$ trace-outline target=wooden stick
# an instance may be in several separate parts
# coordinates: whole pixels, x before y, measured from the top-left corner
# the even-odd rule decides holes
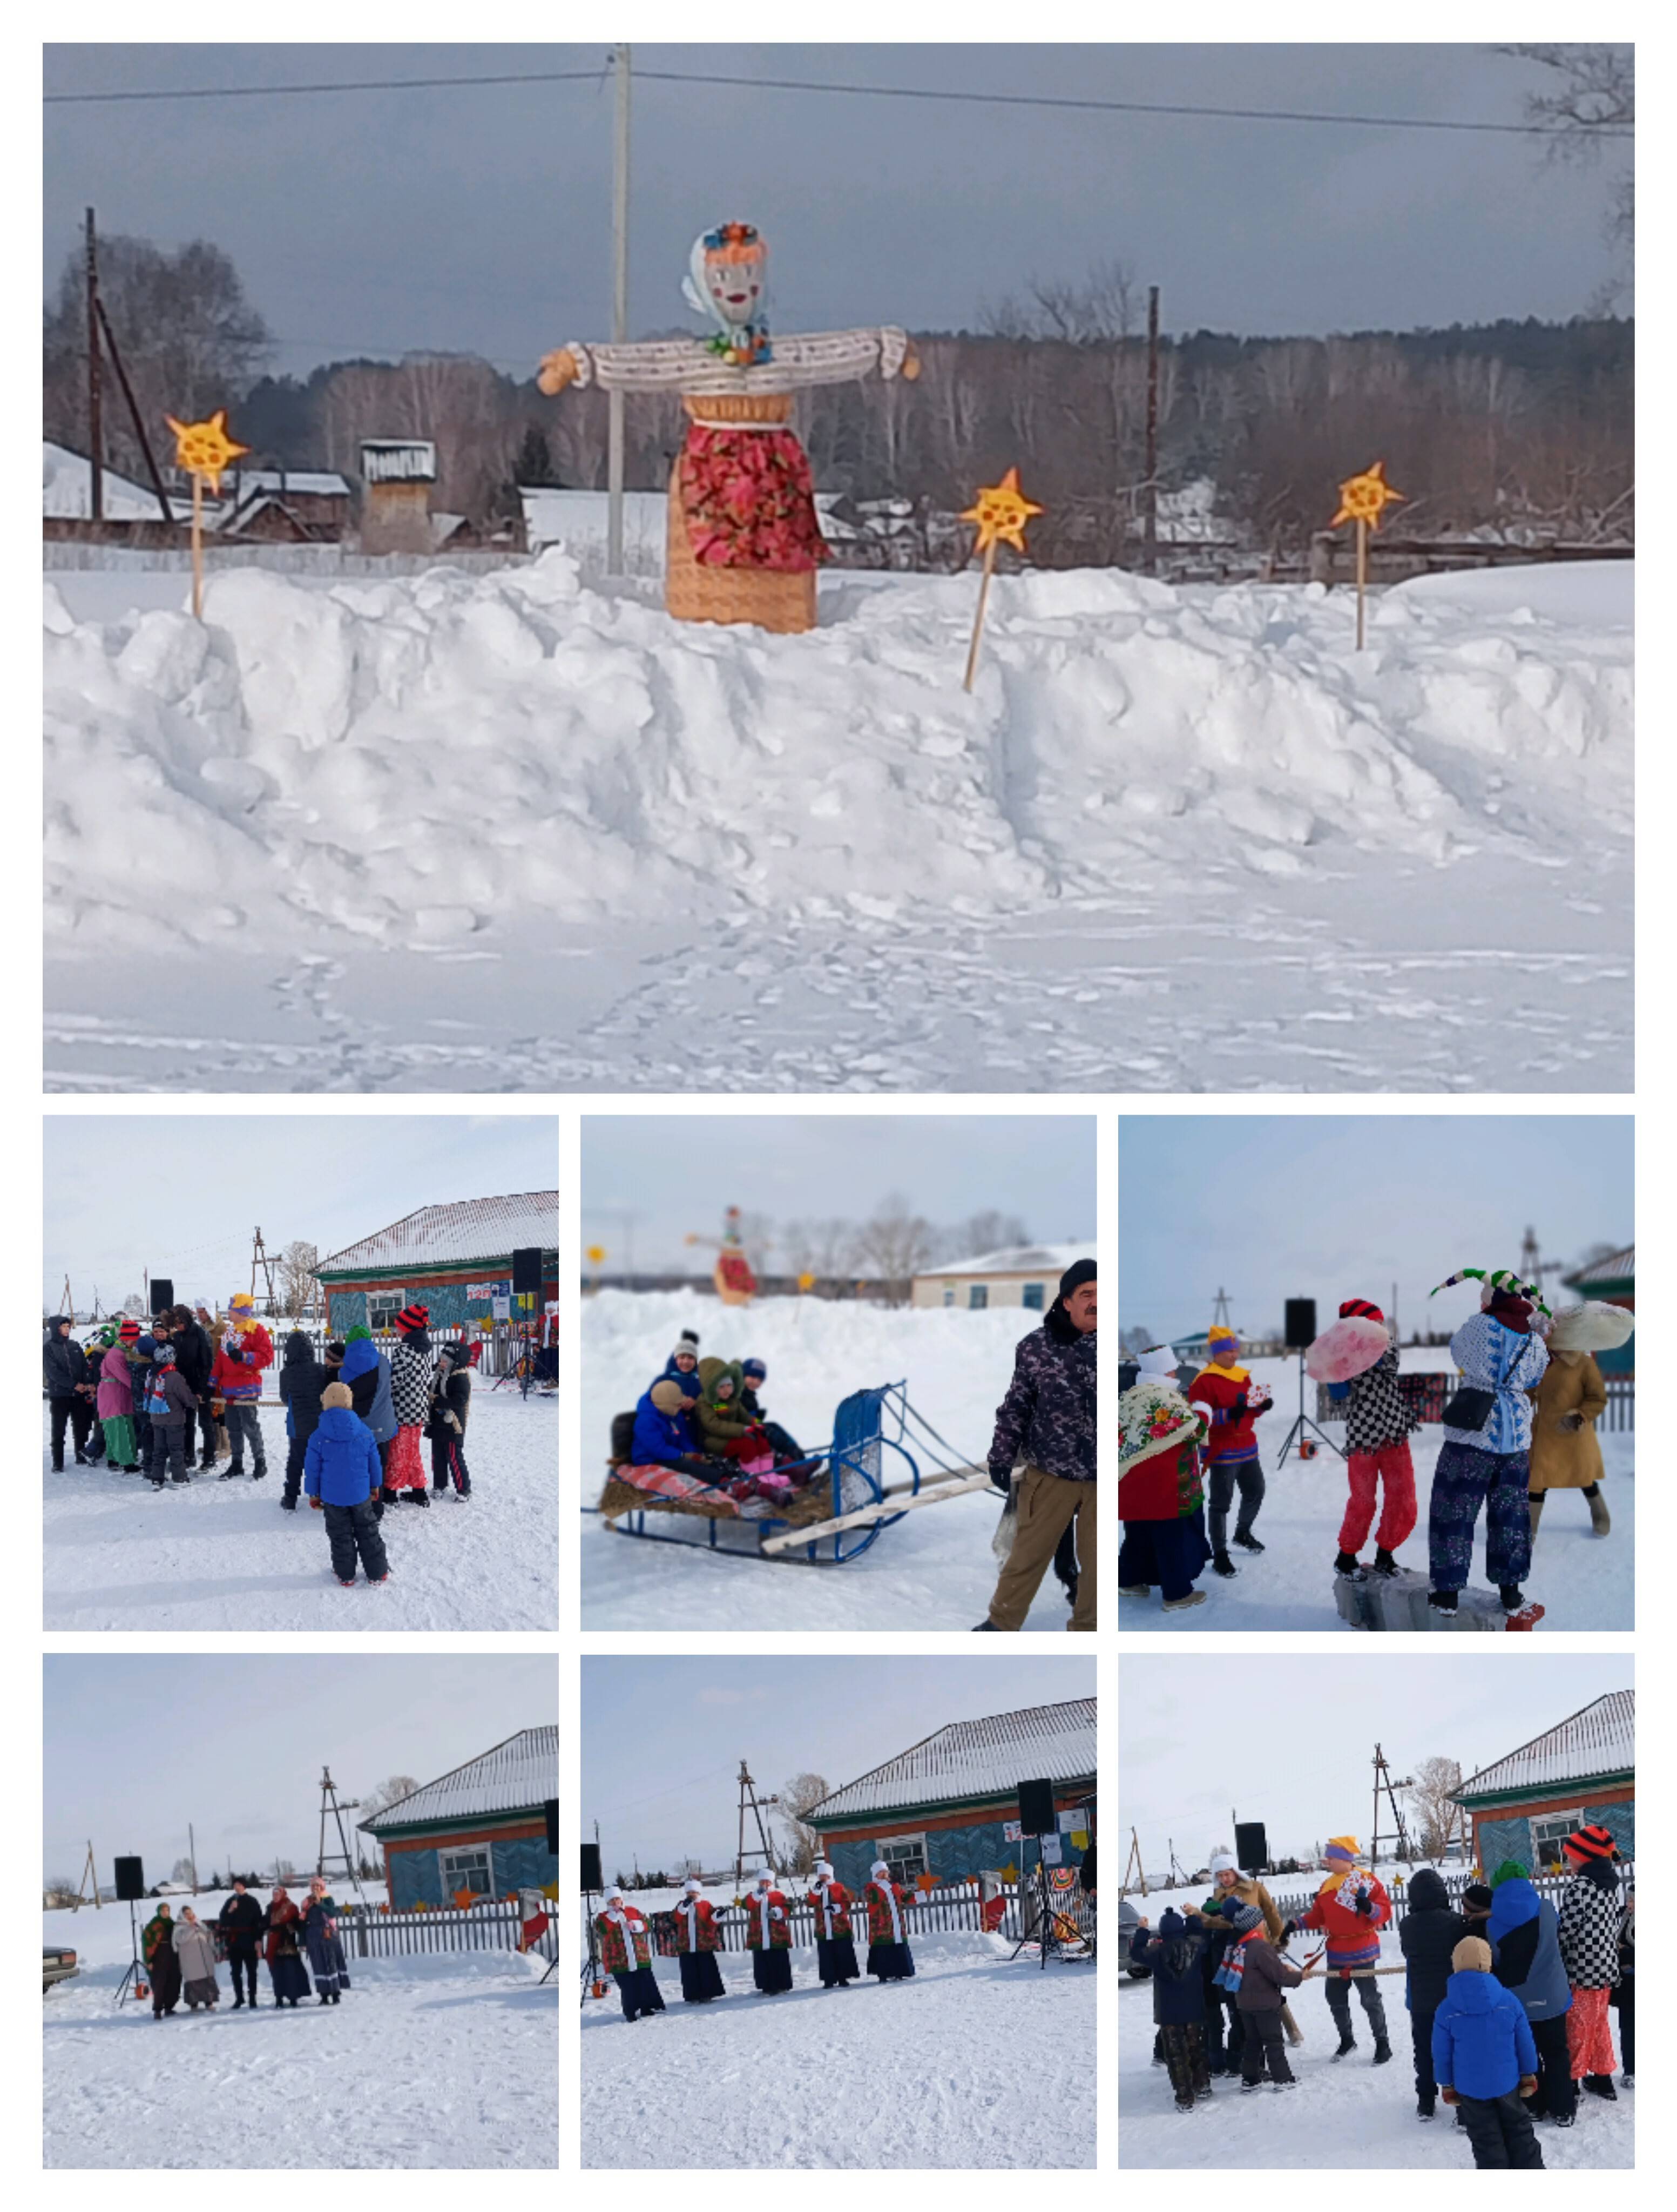
[[[1368,526],[1365,520],[1359,517],[1357,522],[1357,649],[1361,652],[1364,643],[1364,599],[1367,568],[1367,540]]]
[[[848,1529],[895,1518],[900,1514],[941,1503],[990,1486],[987,1471],[980,1471],[936,1488],[929,1487],[898,1503],[880,1503],[819,1522],[788,1530],[764,1539],[759,1549],[765,1555],[776,1554]]]
[[[996,547],[993,539],[986,550],[981,587],[965,675],[963,689],[969,694],[973,689],[981,639],[985,619],[988,592],[994,565]]]
[[[204,623],[204,478],[192,468],[192,620]]]

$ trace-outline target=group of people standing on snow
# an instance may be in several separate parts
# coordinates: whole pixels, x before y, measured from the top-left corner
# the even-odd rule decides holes
[[[820,1859],[814,1865],[806,1901],[815,1919],[817,1975],[823,1990],[846,1989],[866,1972],[883,1983],[912,1978],[915,1969],[907,1937],[907,1915],[915,1900],[892,1876],[885,1861],[876,1861],[859,1897],[838,1880],[831,1863]],[[655,1936],[645,1916],[617,1886],[608,1890],[593,1923],[602,1965],[617,1984],[624,2017],[631,2022],[666,2009],[652,1964]],[[703,1894],[703,1884],[696,1879],[685,1882],[680,1900],[665,1917],[678,1966],[684,2002],[700,2004],[729,1995],[718,1963],[728,1910],[719,1911]],[[745,1923],[756,1995],[772,1996],[793,1990],[792,1936],[787,1900],[772,1869],[763,1869],[736,1909]],[[860,1923],[869,1937],[866,1967],[858,1963],[854,1938]]]
[[[317,1350],[302,1328],[288,1334],[275,1379],[285,1416],[286,1459],[279,1504],[295,1512],[303,1498],[324,1516],[333,1573],[344,1588],[355,1586],[357,1559],[369,1584],[387,1581],[390,1568],[380,1524],[386,1506],[406,1501],[424,1507],[441,1493],[465,1503],[472,1492],[464,1447],[478,1345],[449,1340],[432,1351],[428,1308],[416,1302],[395,1317],[395,1351],[387,1358],[363,1325]],[[154,1493],[189,1483],[194,1468],[207,1474],[222,1461],[221,1481],[264,1476],[269,1467],[258,1406],[276,1358],[273,1341],[247,1293],[234,1293],[223,1319],[205,1304],[172,1306],[144,1329],[137,1319],[106,1325],[81,1344],[65,1316],[47,1322],[43,1352],[52,1470],[63,1472],[67,1431],[76,1465],[145,1475]],[[421,1442],[429,1443],[428,1486]]]
[[[763,1397],[767,1381],[767,1363],[755,1356],[732,1362],[700,1355],[697,1332],[684,1329],[664,1368],[636,1402],[628,1459],[635,1465],[671,1467],[701,1479],[736,1505],[753,1498],[780,1504],[808,1487],[822,1471],[822,1462],[806,1455],[787,1430],[768,1417]]]
[[[1443,1410],[1443,1442],[1432,1474],[1427,1528],[1430,1607],[1453,1615],[1470,1577],[1479,1515],[1486,1514],[1486,1565],[1505,1613],[1518,1626],[1541,1615],[1525,1596],[1534,1536],[1548,1492],[1573,1487],[1584,1492],[1595,1535],[1610,1531],[1595,1424],[1608,1399],[1595,1353],[1625,1343],[1635,1323],[1625,1308],[1589,1301],[1552,1315],[1537,1288],[1505,1270],[1461,1269],[1437,1288],[1477,1281],[1481,1308],[1453,1334],[1449,1351],[1461,1381]],[[1239,1573],[1229,1546],[1258,1556],[1266,1549],[1254,1526],[1266,1492],[1255,1428],[1271,1398],[1240,1360],[1241,1345],[1232,1328],[1212,1328],[1204,1369],[1183,1389],[1174,1349],[1157,1345],[1120,1368],[1120,1594],[1146,1597],[1157,1583],[1166,1612],[1205,1604],[1208,1593],[1194,1586],[1206,1565],[1224,1579]],[[1347,1496],[1333,1571],[1353,1583],[1403,1572],[1396,1551],[1415,1530],[1419,1510],[1409,1438],[1421,1424],[1401,1386],[1398,1351],[1376,1304],[1352,1297],[1304,1357],[1346,1418]],[[1358,1556],[1372,1532],[1376,1551],[1366,1567]],[[1231,1537],[1227,1521],[1236,1492],[1240,1502]]]
[[[212,1923],[203,1923],[191,1905],[183,1906],[178,1921],[167,1902],[161,1902],[142,1933],[142,1957],[155,2020],[172,2016],[183,1999],[190,2011],[216,2008],[222,1994],[216,1967],[223,1960],[231,1968],[234,2009],[258,2009],[257,1966],[259,1955],[269,1966],[275,2008],[295,2008],[310,1992],[310,1972],[320,2006],[336,2004],[349,1981],[337,1923],[338,1908],[323,1876],[312,1878],[301,1906],[277,1881],[264,1908],[241,1878],[234,1877],[234,1888]]]
[[[1243,2093],[1297,2086],[1283,2041],[1303,2042],[1286,1996],[1320,1970],[1341,2061],[1358,2047],[1350,2003],[1354,1989],[1373,2040],[1373,2064],[1394,2057],[1378,1974],[1403,1972],[1419,2119],[1433,2120],[1439,2100],[1454,2109],[1480,2168],[1542,2166],[1534,2121],[1574,2126],[1581,2093],[1610,2102],[1616,2099],[1610,2006],[1619,2011],[1625,2087],[1634,2082],[1634,1887],[1621,1892],[1619,1850],[1605,1825],[1584,1823],[1560,1847],[1567,1874],[1556,1908],[1512,1859],[1451,1900],[1444,1879],[1427,1867],[1409,1879],[1401,1915],[1351,1835],[1333,1838],[1323,1855],[1324,1878],[1307,1911],[1285,1919],[1262,1882],[1221,1848],[1209,1860],[1214,1889],[1200,1905],[1164,1911],[1155,1931],[1142,1919],[1131,1939],[1130,1963],[1152,1978],[1156,2062],[1167,2069],[1179,2112],[1194,2112],[1213,2095],[1213,2078],[1239,2073]],[[1287,1944],[1301,1932],[1320,1933],[1323,1942],[1299,1966],[1285,1956]],[[1394,1925],[1403,1966],[1382,1965],[1382,1933]]]

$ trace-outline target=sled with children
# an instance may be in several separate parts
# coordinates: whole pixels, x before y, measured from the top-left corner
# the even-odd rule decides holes
[[[44,1392],[49,1404],[51,1468],[64,1473],[67,1441],[76,1466],[142,1478],[141,1491],[167,1496],[199,1480],[264,1481],[269,1470],[260,1409],[276,1402],[284,1409],[285,1461],[276,1502],[283,1511],[321,1514],[332,1576],[343,1588],[384,1584],[391,1572],[381,1526],[386,1509],[448,1497],[462,1505],[473,1495],[465,1446],[478,1344],[450,1340],[433,1347],[428,1308],[414,1302],[395,1317],[393,1351],[386,1356],[363,1325],[318,1347],[307,1331],[294,1328],[278,1351],[247,1292],[234,1294],[222,1317],[204,1303],[170,1306],[145,1327],[133,1317],[104,1325],[81,1343],[68,1316],[51,1317],[44,1338]]]
[[[902,1382],[866,1387],[850,1393],[836,1407],[830,1439],[806,1449],[768,1415],[766,1363],[756,1357],[732,1362],[700,1355],[697,1334],[684,1330],[667,1363],[635,1407],[613,1418],[607,1478],[597,1510],[613,1533],[642,1540],[696,1544],[721,1554],[840,1565],[859,1557],[905,1515],[990,1487],[988,1470],[944,1456],[950,1449],[912,1406]]]
[[[1304,1353],[1304,1367],[1346,1424],[1346,1501],[1331,1566],[1337,1607],[1350,1625],[1375,1630],[1533,1629],[1546,1610],[1526,1592],[1540,1516],[1551,1490],[1582,1490],[1594,1535],[1607,1536],[1612,1523],[1601,1489],[1604,1465],[1594,1427],[1608,1399],[1595,1353],[1622,1346],[1634,1329],[1634,1315],[1616,1304],[1587,1301],[1552,1312],[1536,1285],[1504,1269],[1461,1268],[1437,1286],[1433,1297],[1467,1281],[1479,1285],[1479,1310],[1455,1330],[1449,1347],[1460,1382],[1443,1409],[1443,1443],[1432,1476],[1427,1516],[1427,1574],[1405,1568],[1396,1553],[1418,1527],[1419,1510],[1409,1438],[1420,1421],[1400,1381],[1398,1346],[1378,1306],[1352,1297]],[[1255,1428],[1272,1401],[1241,1360],[1236,1332],[1223,1325],[1209,1331],[1206,1366],[1184,1386],[1173,1348],[1153,1346],[1120,1371],[1120,1595],[1148,1597],[1157,1585],[1165,1612],[1203,1605],[1212,1593],[1194,1586],[1206,1566],[1222,1580],[1239,1575],[1234,1550],[1260,1559],[1266,1547],[1255,1528],[1266,1489]],[[1480,1513],[1486,1515],[1486,1567],[1495,1594],[1469,1585]],[[1373,1560],[1359,1556],[1373,1535]]]
[[[1243,2096],[1298,2086],[1286,2051],[1307,2041],[1288,2000],[1319,1978],[1336,2040],[1329,2060],[1344,2063],[1358,2051],[1352,1995],[1371,2041],[1370,2064],[1383,2067],[1395,2057],[1380,1977],[1400,1977],[1410,2033],[1416,2118],[1425,2124],[1451,2110],[1477,2169],[1542,2167],[1538,2123],[1571,2130],[1589,2101],[1611,2103],[1634,2082],[1635,1898],[1611,1831],[1599,1823],[1583,1823],[1559,1847],[1565,1876],[1552,1901],[1514,1859],[1466,1882],[1455,1898],[1437,1870],[1420,1867],[1393,1897],[1351,1834],[1331,1838],[1322,1857],[1322,1881],[1304,1911],[1285,1916],[1256,1873],[1221,1846],[1210,1855],[1211,1891],[1200,1905],[1164,1911],[1156,1929],[1136,1915],[1128,1948],[1131,1972],[1151,1981],[1155,2031],[1151,2063],[1165,2070],[1179,2114],[1203,2112],[1224,2080]],[[1286,1955],[1295,1937],[1322,1938],[1301,1960]],[[1398,1956],[1383,1957],[1382,1936],[1395,1936]],[[1616,2053],[1609,2010],[1619,2014]]]

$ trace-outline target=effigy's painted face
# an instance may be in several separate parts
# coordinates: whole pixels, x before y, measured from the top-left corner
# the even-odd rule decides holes
[[[749,247],[725,247],[706,252],[704,271],[707,294],[720,319],[731,326],[743,326],[755,321],[761,309],[766,283],[766,253],[760,244]]]

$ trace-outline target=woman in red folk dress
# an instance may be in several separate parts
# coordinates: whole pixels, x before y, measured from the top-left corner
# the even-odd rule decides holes
[[[650,1939],[644,1915],[628,1903],[620,1887],[607,1891],[603,1909],[594,1920],[602,1963],[617,1983],[624,2018],[630,2022],[666,2009],[652,1966]]]
[[[889,1868],[883,1860],[873,1863],[871,1879],[862,1893],[868,1917],[870,1944],[866,1971],[884,1982],[914,1978],[914,1966],[906,1936],[906,1910],[911,1901],[906,1891],[891,1879]]]
[[[748,1923],[748,1939],[752,1953],[756,1994],[769,1995],[781,1993],[793,1988],[790,1954],[791,1936],[785,1897],[776,1886],[773,1869],[765,1868],[758,1875],[755,1888],[744,1902]]]
[[[689,1879],[672,1915],[684,2002],[700,2004],[726,1995],[715,1954],[721,1949],[722,1934],[712,1905],[704,1898],[699,1881]]]
[[[813,1869],[815,1880],[807,1897],[815,1916],[818,1974],[823,1988],[844,1988],[860,1978],[862,1971],[856,1959],[850,1913],[852,1894],[836,1878],[833,1866],[823,1859],[817,1862]]]

